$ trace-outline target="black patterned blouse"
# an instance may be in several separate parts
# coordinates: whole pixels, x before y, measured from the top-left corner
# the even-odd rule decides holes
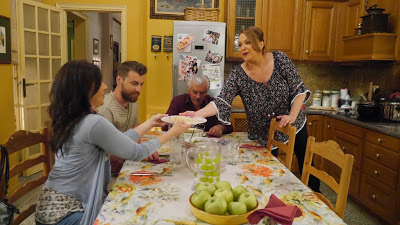
[[[277,51],[273,52],[274,68],[270,80],[264,83],[254,81],[249,77],[240,65],[234,67],[230,73],[219,96],[212,102],[216,105],[218,118],[222,123],[230,124],[231,103],[238,94],[243,102],[248,122],[248,138],[252,140],[256,140],[266,147],[267,143],[270,123],[270,121],[274,116],[285,115],[289,115],[293,101],[299,94],[307,93],[305,103],[310,96],[310,92],[306,87],[302,81],[295,66],[285,53]],[[297,132],[302,129],[306,121],[305,115],[300,111],[294,124],[297,128]],[[288,137],[280,132],[275,134],[278,140],[286,142]]]

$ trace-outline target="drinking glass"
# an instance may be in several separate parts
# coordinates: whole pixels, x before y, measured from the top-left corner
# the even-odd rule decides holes
[[[169,160],[170,158],[170,163],[175,165],[179,165],[181,164],[182,156],[182,152],[183,136],[181,135],[179,135],[174,137],[169,140],[170,150],[170,155]]]

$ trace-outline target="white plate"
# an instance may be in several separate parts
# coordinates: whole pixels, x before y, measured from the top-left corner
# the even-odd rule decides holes
[[[170,147],[166,145],[162,145],[157,151],[159,155],[170,155]]]
[[[162,121],[173,124],[179,121],[182,121],[187,124],[194,124],[192,125],[204,123],[208,120],[207,119],[200,117],[194,117],[180,116],[176,115],[174,116],[169,116],[161,118]]]
[[[214,138],[202,137],[192,137],[191,139],[191,143],[194,143],[195,141],[198,142],[217,142],[221,139],[217,138]],[[186,138],[185,141],[185,142],[189,142],[190,138]]]

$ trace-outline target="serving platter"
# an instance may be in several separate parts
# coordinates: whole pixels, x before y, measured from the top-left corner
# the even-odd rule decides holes
[[[204,123],[208,120],[206,118],[198,117],[191,117],[175,115],[173,116],[169,116],[161,118],[162,121],[172,124],[182,121],[183,122],[186,124],[192,124],[192,125]]]

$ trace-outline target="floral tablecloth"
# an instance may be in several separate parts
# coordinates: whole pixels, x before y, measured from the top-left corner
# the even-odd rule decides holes
[[[194,224],[206,224],[199,220],[191,213],[189,199],[190,195],[195,191],[193,184],[193,176],[185,162],[178,166],[167,163],[155,164],[148,162],[140,162],[126,161],[101,210],[96,220],[95,225],[116,224],[120,225],[129,224]],[[227,165],[221,171],[221,180],[229,181],[234,186],[241,184],[256,195],[259,202],[259,208],[264,208],[268,201],[271,194],[275,194],[279,198],[287,205],[296,205],[302,210],[302,216],[295,218],[293,224],[345,224],[342,220],[321,201],[297,178],[272,155],[264,148],[240,148],[239,163],[235,165]],[[234,133],[223,137],[249,144],[257,144],[246,139],[246,133]],[[144,171],[162,173],[170,176],[131,176],[133,171]],[[259,224],[264,224],[265,217]]]

